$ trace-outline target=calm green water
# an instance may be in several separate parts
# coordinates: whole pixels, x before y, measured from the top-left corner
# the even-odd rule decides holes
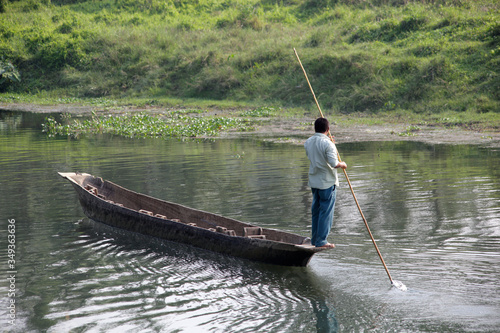
[[[85,219],[71,185],[57,175],[57,171],[76,171],[92,173],[139,192],[268,227],[309,235],[309,209],[311,197],[307,184],[308,161],[301,146],[265,143],[256,139],[199,141],[157,140],[136,140],[105,136],[78,140],[46,138],[39,127],[44,115],[0,112],[0,330],[18,332],[388,332],[496,332],[500,325],[500,151],[476,146],[431,145],[401,142],[338,144],[360,203],[393,278],[402,281],[410,290],[405,293],[393,289],[370,241],[343,176],[336,209],[335,223],[330,240],[337,244],[337,249],[314,256],[308,268],[290,268],[266,265],[228,257],[173,243],[159,241],[110,228]],[[8,237],[8,224],[15,224],[15,266],[9,268]],[[15,300],[15,319],[13,327],[9,322],[11,300]],[[8,297],[12,281],[16,296]],[[15,281],[8,280],[14,269]]]

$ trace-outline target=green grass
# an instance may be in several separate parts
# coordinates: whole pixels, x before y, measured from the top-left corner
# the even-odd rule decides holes
[[[57,90],[51,91],[40,91],[36,93],[7,93],[9,92],[0,93],[0,103],[11,104],[9,103],[28,104],[46,105],[71,104],[89,106],[95,109],[115,109],[129,106],[135,108],[159,107],[181,109],[208,109],[215,108],[223,110],[246,109],[256,107],[255,103],[244,101],[199,99],[195,98],[177,98],[162,96],[154,98],[146,97],[69,97],[65,95],[64,91]]]
[[[288,110],[300,109],[315,115],[314,103],[293,51],[297,49],[322,107],[328,113],[342,114],[413,113],[426,116],[451,112],[459,114],[479,115],[500,112],[500,5],[491,1],[456,0],[416,1],[390,0],[292,0],[288,1],[256,0],[199,0],[190,2],[155,0],[107,0],[99,1],[53,0],[36,1],[32,0],[4,1],[0,25],[0,56],[12,63],[21,73],[21,82],[4,82],[0,88],[10,96],[34,96],[33,103],[43,103],[48,100],[58,103],[96,103],[111,107],[125,104],[172,107],[184,105],[188,107],[253,108],[272,105]],[[8,99],[4,92],[0,101]]]

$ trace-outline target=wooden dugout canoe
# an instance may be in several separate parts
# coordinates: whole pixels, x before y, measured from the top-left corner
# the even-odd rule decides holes
[[[93,220],[115,227],[162,239],[188,244],[200,248],[229,255],[272,264],[291,266],[306,266],[314,254],[325,249],[312,246],[309,238],[294,234],[273,229],[262,228],[233,219],[162,200],[132,191],[98,177],[83,173],[59,173],[59,175],[68,180],[77,192],[80,203],[86,216]]]

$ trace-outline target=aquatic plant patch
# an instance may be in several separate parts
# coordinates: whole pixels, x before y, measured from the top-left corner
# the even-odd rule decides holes
[[[167,114],[155,115],[150,115],[145,113],[118,115],[97,115],[94,111],[91,118],[83,120],[77,119],[72,119],[71,115],[65,115],[60,123],[53,117],[47,117],[43,125],[43,130],[51,137],[59,135],[76,137],[86,134],[98,134],[102,133],[123,136],[133,138],[157,138],[180,137],[214,137],[223,131],[234,130],[245,131],[251,129],[245,120],[232,118],[220,117],[192,117],[173,112]]]
[[[245,117],[270,117],[275,116],[278,112],[276,108],[270,107],[259,107],[259,108],[251,110],[244,111],[241,115]]]

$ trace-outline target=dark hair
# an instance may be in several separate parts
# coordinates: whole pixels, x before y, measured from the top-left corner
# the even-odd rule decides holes
[[[316,133],[323,133],[329,130],[329,123],[327,119],[325,118],[317,118],[314,124],[314,128]]]

